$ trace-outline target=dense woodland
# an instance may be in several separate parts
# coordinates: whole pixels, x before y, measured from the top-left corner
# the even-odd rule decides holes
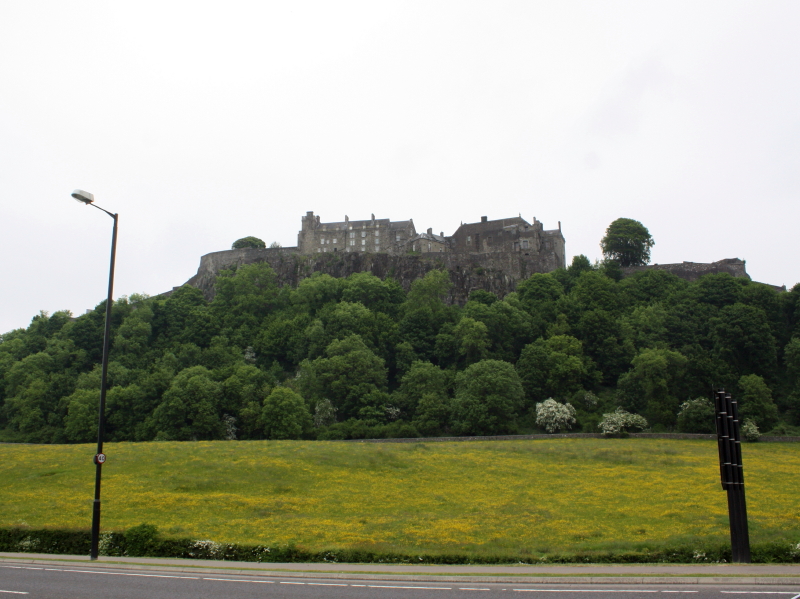
[[[133,295],[113,304],[106,439],[116,441],[290,438],[323,439],[536,433],[535,405],[549,398],[574,405],[577,420],[572,431],[595,432],[602,415],[620,408],[645,417],[652,431],[713,432],[713,418],[707,401],[712,387],[725,387],[739,399],[743,416],[754,420],[762,432],[798,433],[800,424],[800,284],[788,293],[728,275],[709,275],[692,284],[663,271],[649,271],[621,280],[615,263],[594,264],[579,255],[568,269],[534,275],[519,284],[516,292],[501,299],[486,291],[474,291],[464,307],[445,304],[450,282],[447,272],[432,270],[406,293],[396,281],[361,273],[342,279],[316,274],[294,288],[281,286],[268,264],[247,265],[219,276],[213,301],[207,302],[199,290],[185,285],[166,298]],[[105,302],[75,319],[67,311],[35,316],[29,326],[0,336],[0,441],[39,443],[89,442],[96,438]]]

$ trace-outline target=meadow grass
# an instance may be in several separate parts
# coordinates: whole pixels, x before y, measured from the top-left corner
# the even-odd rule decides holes
[[[312,550],[352,548],[413,554],[417,551],[530,555],[555,552],[639,550],[673,544],[729,542],[726,495],[720,487],[716,441],[640,439],[554,439],[544,440],[392,444],[283,441],[245,441],[116,443],[105,446],[109,459],[103,470],[103,529],[121,531],[141,523],[156,524],[163,535],[252,544],[294,544]],[[94,478],[93,445],[0,445],[0,527],[27,526],[34,528],[85,529],[90,525]],[[751,541],[800,540],[800,444],[747,444],[743,447]]]

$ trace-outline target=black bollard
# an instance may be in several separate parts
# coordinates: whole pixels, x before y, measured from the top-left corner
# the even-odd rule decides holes
[[[714,395],[721,479],[722,487],[727,493],[731,538],[732,561],[739,563],[750,563],[751,561],[741,449],[740,426],[738,415],[738,404],[725,390],[718,390]]]

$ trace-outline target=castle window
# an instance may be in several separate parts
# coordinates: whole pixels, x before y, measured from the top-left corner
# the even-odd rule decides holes
[[[428,243],[428,250],[430,253],[431,249],[431,243]]]
[[[363,239],[366,235],[366,232],[364,231],[361,232],[361,236]]]
[[[380,235],[380,231],[378,230],[376,230],[374,234],[376,238],[377,237]]]
[[[364,246],[365,246],[365,244],[366,240],[364,239],[361,240],[361,245]]]
[[[317,253],[321,253],[321,248],[317,248]]]
[[[367,248],[363,247],[362,246],[361,251],[365,251],[366,249]]]
[[[379,245],[380,241],[380,240],[376,238],[374,241],[374,242],[376,246]]]
[[[333,240],[333,244],[337,244],[337,238],[334,238]]]
[[[528,240],[523,240],[522,243],[522,248],[525,249],[529,249],[529,244]]]
[[[471,243],[471,236],[467,236],[467,243]]]
[[[396,242],[400,242],[401,241],[401,237],[400,233],[397,233],[396,236]]]
[[[519,242],[514,242],[514,250],[517,251],[520,249],[520,245]]]
[[[350,246],[354,246],[355,245],[355,241],[356,240],[352,239],[350,241]]]
[[[321,244],[325,244],[325,239],[326,238],[322,237],[321,236],[320,241]]]

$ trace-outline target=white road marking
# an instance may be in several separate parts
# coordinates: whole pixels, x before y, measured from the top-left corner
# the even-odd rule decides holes
[[[438,590],[452,590],[452,587],[436,587],[414,586],[409,586],[387,585],[366,585],[370,588],[388,588],[411,589]]]
[[[293,582],[281,581],[280,584],[287,584],[300,585],[304,585],[307,583],[301,582]]]
[[[87,573],[109,575],[131,576],[140,577],[174,578],[175,579],[191,579],[198,580],[199,577],[180,576],[172,575],[159,575],[149,574],[127,573],[114,572],[92,571],[75,570],[67,569],[63,569],[62,572],[83,573]]]
[[[720,591],[721,593],[728,594],[788,594],[795,594],[795,591],[791,592],[767,591]],[[790,599],[796,599],[800,598],[800,593],[794,597]]]
[[[489,591],[492,589],[486,588],[468,588],[464,587],[466,588],[461,588],[458,590],[473,591]]]
[[[522,592],[560,592],[583,593],[658,593],[658,590],[650,590],[628,589],[623,590],[601,589],[512,589],[513,591]]]
[[[0,590],[0,593],[19,594],[30,594],[27,592],[15,591],[7,590]]]
[[[273,584],[275,581],[261,581],[257,580],[235,579],[211,578],[202,578],[202,580],[217,581],[239,582],[256,583],[262,583]]]
[[[348,584],[334,583],[308,583],[309,586],[337,586],[344,587],[349,586]]]

